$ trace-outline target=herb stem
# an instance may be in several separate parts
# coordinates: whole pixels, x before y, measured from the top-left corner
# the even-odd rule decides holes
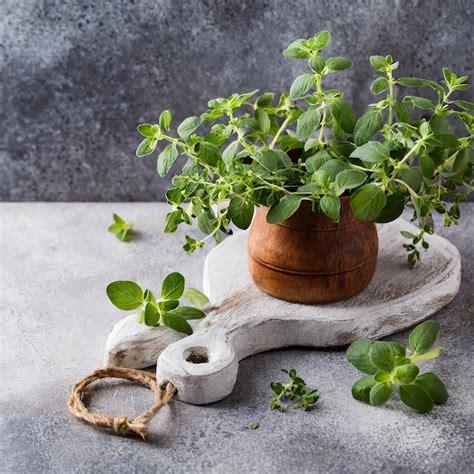
[[[394,85],[393,75],[391,69],[387,74],[388,78],[389,88],[389,90],[387,98],[388,104],[388,119],[387,123],[390,128],[392,126],[393,118],[393,107],[394,89],[393,85]]]
[[[281,125],[279,129],[275,135],[269,147],[272,150],[277,142],[277,141],[281,134],[286,128],[290,122],[291,120],[291,116],[288,116]]]
[[[326,122],[326,116],[327,112],[326,109],[326,105],[323,101],[321,107],[323,111],[323,116],[321,122],[319,135],[318,140],[320,144],[321,147],[324,147],[325,142],[324,141],[324,133]]]

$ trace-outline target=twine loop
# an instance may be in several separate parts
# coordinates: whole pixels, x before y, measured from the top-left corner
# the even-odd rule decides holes
[[[158,385],[154,374],[135,369],[112,367],[102,369],[99,369],[75,383],[68,401],[68,406],[71,413],[78,418],[94,426],[109,428],[118,434],[125,435],[135,434],[145,439],[147,431],[146,424],[157,414],[160,409],[170,401],[176,391],[175,387],[169,381],[163,389]],[[129,380],[146,386],[154,392],[154,403],[150,408],[140,415],[134,418],[123,416],[114,417],[98,412],[90,412],[85,406],[82,400],[84,389],[94,381],[108,377],[119,378]]]

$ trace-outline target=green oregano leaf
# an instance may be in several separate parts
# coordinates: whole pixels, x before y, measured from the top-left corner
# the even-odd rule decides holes
[[[202,161],[211,166],[217,166],[218,163],[221,157],[220,151],[218,147],[214,144],[210,142],[201,142],[199,148],[199,157]]]
[[[268,133],[270,129],[271,123],[270,119],[267,113],[262,109],[257,109],[256,112],[256,118],[261,130],[264,134]]]
[[[384,341],[374,341],[371,347],[370,352],[370,358],[374,365],[378,368],[386,371],[391,372],[395,365],[394,356],[392,349],[389,343]]]
[[[148,326],[157,326],[159,322],[160,318],[160,315],[158,310],[156,306],[150,302],[148,302],[145,307],[144,314],[144,323]]]
[[[354,367],[363,372],[371,375],[376,373],[378,369],[372,361],[370,357],[370,350],[372,346],[373,341],[366,339],[359,339],[350,345],[346,352],[346,356],[348,360]]]
[[[198,290],[194,288],[190,287],[191,288],[186,288],[183,294],[183,298],[190,302],[192,304],[196,306],[201,308],[205,306],[209,303],[209,299],[208,298],[205,294]]]
[[[400,385],[399,390],[399,395],[402,402],[409,407],[414,409],[422,413],[426,413],[432,410],[433,406],[433,402],[431,398],[425,390],[421,386],[414,384],[409,384],[405,385]]]
[[[349,103],[338,101],[331,106],[331,111],[334,118],[341,126],[343,130],[347,133],[352,134],[356,123],[356,119],[351,105]]]
[[[377,216],[375,220],[376,223],[387,223],[392,221],[400,217],[404,209],[405,205],[405,196],[395,193],[386,197],[386,203],[382,210]]]
[[[368,142],[369,139],[383,127],[383,118],[382,111],[375,108],[373,108],[368,110],[365,114],[360,117],[356,123],[354,130],[354,141],[357,146],[363,145],[363,144]]]
[[[367,175],[362,171],[358,170],[348,169],[349,170],[344,170],[337,174],[335,182],[339,186],[341,193],[346,190],[350,190],[355,188],[363,184],[367,180]]]
[[[116,281],[109,284],[106,289],[107,295],[112,303],[121,310],[130,311],[138,308],[143,305],[144,299],[143,291],[137,283],[130,281]]]
[[[384,72],[387,68],[389,65],[386,56],[372,55],[369,59],[371,64],[374,69],[380,72]]]
[[[178,316],[186,320],[203,319],[206,315],[204,312],[197,308],[188,306],[180,306],[167,312],[169,315]]]
[[[371,388],[369,398],[370,396],[370,404],[374,406],[382,405],[390,399],[392,395],[392,385],[389,383],[382,383],[378,382]]]
[[[280,162],[280,158],[277,152],[273,150],[266,148],[261,148],[255,156],[255,160],[262,166],[266,169],[270,171],[275,171],[279,166]]]
[[[163,323],[168,327],[176,331],[189,335],[193,333],[193,331],[191,327],[187,321],[181,317],[170,312],[162,314]]]
[[[366,375],[354,383],[352,390],[352,394],[353,398],[361,402],[370,403],[370,395],[371,389],[375,386],[376,382],[373,375]]]
[[[372,221],[376,219],[378,215],[384,207],[386,202],[385,195],[382,189],[374,184],[370,183],[364,185],[355,192],[351,197],[351,207],[355,217],[359,220],[363,221],[368,220]]]
[[[225,149],[222,154],[222,158],[225,163],[227,164],[231,162],[233,160],[237,153],[239,146],[239,142],[240,141],[236,140],[232,142],[231,142]]]
[[[238,196],[234,196],[231,200],[228,207],[228,215],[236,226],[241,229],[246,229],[250,226],[253,216],[254,210],[254,206],[253,204]]]
[[[351,153],[350,158],[357,158],[363,161],[370,163],[378,163],[387,160],[389,156],[389,151],[387,143],[382,143],[375,141],[370,141],[363,145],[358,147]]]
[[[147,138],[158,138],[159,134],[159,128],[157,125],[146,123],[144,123],[137,126],[137,131],[143,136]]]
[[[157,161],[157,168],[158,174],[162,177],[166,175],[169,171],[176,160],[178,156],[177,148],[175,144],[167,145],[159,155]]]
[[[178,209],[176,210],[168,213],[166,217],[165,225],[164,230],[165,233],[172,233],[176,231],[180,223],[183,222],[183,213],[182,209]]]
[[[340,216],[340,201],[338,197],[333,195],[326,195],[321,198],[320,203],[321,210],[325,213],[324,214],[334,221],[338,223]]]
[[[159,121],[160,128],[166,131],[168,131],[170,127],[172,116],[172,114],[170,110],[165,110],[160,114]]]
[[[185,281],[184,276],[177,272],[173,272],[166,276],[162,283],[161,292],[161,297],[163,300],[172,299],[179,299],[183,294],[185,285]]]
[[[301,115],[298,119],[297,124],[297,135],[300,140],[306,140],[318,127],[320,122],[321,116],[319,110],[315,109],[309,109]]]
[[[400,365],[394,368],[394,376],[397,383],[402,384],[410,383],[414,381],[417,376],[419,372],[419,368],[415,365],[411,364],[407,364],[403,365]]]
[[[193,132],[197,129],[200,124],[200,120],[198,117],[192,116],[194,117],[189,117],[182,121],[177,130],[178,135],[183,139],[186,140],[190,137]]]
[[[294,195],[288,195],[283,197],[279,202],[271,207],[266,219],[269,224],[275,224],[283,221],[287,219],[293,215],[298,209],[301,203],[301,197]]]
[[[333,58],[328,58],[326,61],[325,68],[327,72],[328,73],[345,70],[346,69],[350,68],[352,65],[352,61],[346,58],[340,57],[331,57]]]
[[[298,39],[290,44],[283,52],[283,56],[291,58],[300,59],[308,58],[311,54],[311,50],[306,46],[306,40],[302,39]]]
[[[161,301],[157,302],[157,307],[159,308],[160,312],[167,312],[176,309],[179,305],[179,300],[164,300],[166,301]]]
[[[416,379],[415,384],[419,386],[426,391],[435,404],[441,405],[445,403],[448,399],[448,393],[446,387],[442,381],[433,373],[428,372],[418,376]]]
[[[145,138],[138,146],[136,152],[137,157],[141,157],[149,155],[154,152],[158,142],[158,138]]]
[[[371,83],[370,88],[371,92],[375,95],[377,95],[383,92],[389,88],[389,83],[386,77],[380,77],[376,79]]]
[[[322,73],[326,64],[326,62],[324,58],[318,55],[313,55],[310,60],[310,67],[316,72],[320,74]]]
[[[422,154],[419,161],[421,171],[424,177],[429,178],[433,176],[435,169],[435,165],[433,160],[429,155],[425,154]]]
[[[302,97],[314,86],[315,82],[314,75],[312,74],[302,74],[295,79],[290,88],[289,94],[290,98],[294,100]]]
[[[314,37],[309,40],[310,46],[313,49],[317,50],[321,50],[327,47],[329,44],[331,40],[331,33],[328,31],[324,30],[322,31],[317,33]]]
[[[375,381],[378,382],[382,383],[386,383],[390,382],[391,378],[391,373],[383,370],[378,370],[374,376]]]
[[[410,348],[414,353],[418,354],[422,354],[428,351],[433,345],[438,337],[440,329],[440,324],[436,321],[429,320],[431,321],[426,321],[417,326],[409,335],[409,344]]]
[[[465,110],[470,110],[470,111],[474,110],[474,103],[468,101],[462,100],[456,100],[452,102],[459,107]]]
[[[414,77],[401,77],[396,80],[397,84],[401,85],[405,87],[423,87],[426,85],[424,81],[424,80]]]
[[[330,177],[331,181],[335,180],[338,174],[345,170],[349,169],[349,165],[345,162],[341,160],[335,159],[331,159],[326,161],[319,167],[319,171],[323,171],[327,173]]]

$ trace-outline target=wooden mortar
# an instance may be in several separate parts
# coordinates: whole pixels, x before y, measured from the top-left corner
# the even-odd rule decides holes
[[[250,274],[256,286],[268,295],[291,302],[310,304],[328,303],[346,299],[363,291],[369,284],[375,272],[378,248],[377,228],[373,222],[364,222],[356,220],[351,211],[349,196],[341,196],[341,207],[340,220],[337,224],[321,212],[313,212],[311,202],[303,201],[297,212],[287,220],[277,224],[270,224],[265,220],[269,208],[258,208],[250,230],[248,242],[248,265]]]

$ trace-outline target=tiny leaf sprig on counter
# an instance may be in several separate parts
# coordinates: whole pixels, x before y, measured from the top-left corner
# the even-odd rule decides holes
[[[207,314],[200,309],[210,302],[205,294],[194,288],[185,288],[185,279],[180,273],[174,272],[167,275],[162,282],[160,299],[156,299],[151,290],[147,289],[143,290],[140,285],[132,281],[116,281],[109,284],[106,289],[107,295],[112,303],[118,308],[125,311],[139,310],[137,321],[151,327],[165,326],[176,331],[186,334],[192,334],[193,330],[187,321],[194,319],[203,319]],[[199,307],[187,306],[181,306],[180,297]]]
[[[286,370],[285,368],[281,370],[288,375],[291,380],[287,383],[275,382],[271,383],[271,388],[275,394],[271,401],[270,406],[271,410],[277,409],[284,412],[288,405],[281,402],[292,402],[293,405],[306,411],[310,409],[317,401],[320,395],[319,391],[315,389],[309,389],[306,385],[304,380],[299,377],[295,369]]]
[[[117,239],[121,241],[129,241],[136,234],[133,230],[133,226],[131,222],[125,220],[115,213],[113,213],[113,223],[108,227],[108,231],[116,236]]]
[[[355,382],[352,388],[352,394],[355,399],[375,406],[383,404],[392,398],[393,391],[397,386],[400,399],[407,406],[419,412],[424,413],[431,411],[433,404],[443,405],[448,399],[448,392],[443,382],[432,372],[421,374],[417,363],[433,359],[440,355],[441,351],[439,346],[433,347],[438,337],[441,325],[435,321],[425,321],[419,325],[410,333],[408,349],[397,342],[377,341],[362,339],[355,342],[348,348],[346,355],[349,362],[362,372],[368,374]]]
[[[150,155],[161,145],[157,158],[157,173],[164,177],[180,157],[184,158],[182,170],[175,174],[165,196],[172,207],[166,218],[165,232],[175,232],[181,224],[190,225],[193,221],[206,237],[196,238],[186,235],[183,249],[188,253],[203,247],[205,241],[212,238],[219,242],[232,233],[231,223],[242,230],[250,226],[255,207],[269,207],[267,222],[278,223],[293,215],[304,200],[336,222],[340,219],[341,195],[349,195],[352,211],[357,220],[386,223],[398,218],[406,207],[410,208],[424,236],[434,231],[434,213],[443,215],[445,227],[456,224],[460,216],[459,205],[473,188],[471,179],[474,129],[473,103],[454,97],[470,87],[467,77],[444,68],[441,81],[395,75],[400,64],[390,56],[373,55],[368,59],[377,76],[369,88],[375,96],[383,95],[358,118],[341,90],[331,86],[331,77],[352,67],[351,60],[338,56],[326,57],[324,53],[332,39],[329,31],[320,31],[311,37],[294,41],[282,52],[285,57],[305,61],[309,69],[294,79],[288,91],[281,93],[253,91],[210,100],[207,109],[199,115],[186,118],[176,128],[176,135],[171,131],[172,115],[168,109],[162,112],[157,123],[142,123],[137,129],[143,138],[136,151],[138,157]],[[427,241],[421,237],[418,243],[405,244],[410,268],[419,261]],[[413,88],[422,92],[424,96],[412,95]]]

